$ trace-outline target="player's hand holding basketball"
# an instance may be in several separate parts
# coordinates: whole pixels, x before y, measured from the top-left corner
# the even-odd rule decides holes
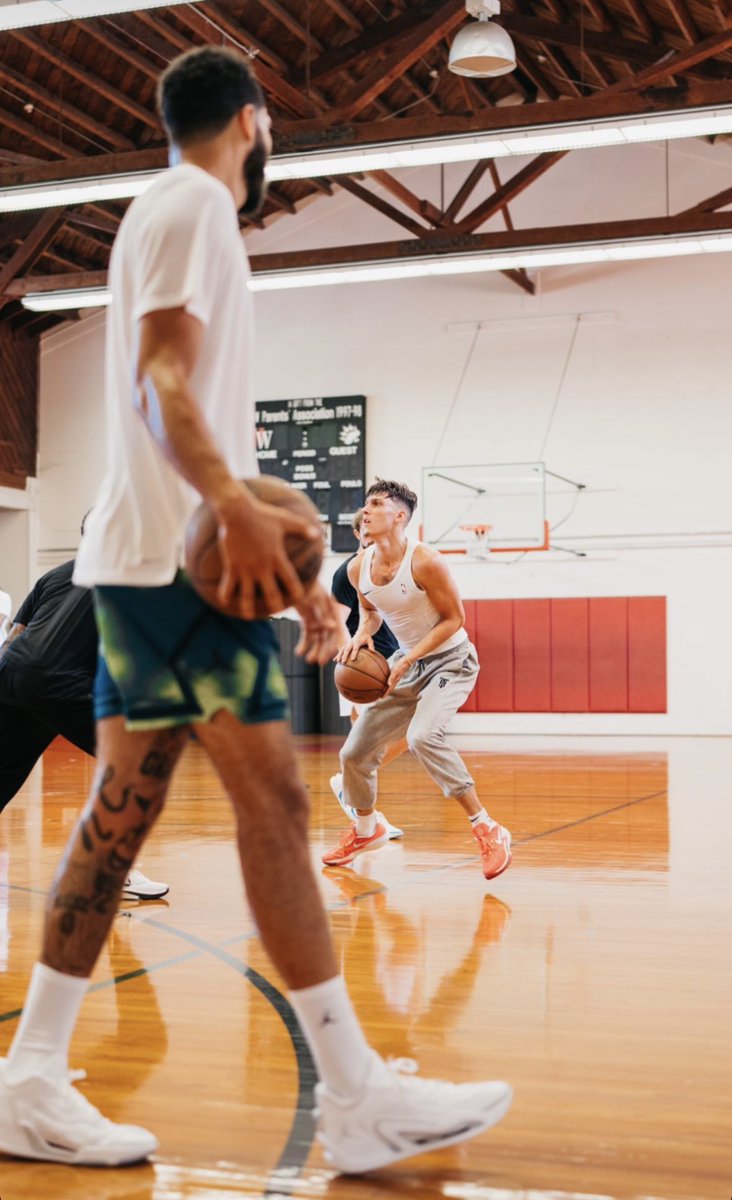
[[[345,663],[355,658],[362,647],[366,647],[371,650],[374,650],[373,638],[369,636],[360,634],[358,630],[356,634],[340,647],[335,657],[335,662]]]
[[[387,689],[385,693],[386,696],[390,695],[413,664],[409,661],[405,655],[395,662],[390,671]]]
[[[238,486],[239,495],[217,507],[219,526],[218,538],[223,570],[217,593],[219,603],[224,609],[235,601],[242,618],[250,620],[257,617],[256,593],[258,589],[269,612],[278,612],[291,605],[297,606],[303,601],[305,593],[303,585],[285,550],[285,536],[291,534],[315,541],[321,537],[321,530],[306,518],[255,499],[242,485]]]
[[[332,596],[317,581],[308,588],[303,601],[296,606],[303,622],[301,636],[294,652],[304,658],[306,662],[323,665],[332,659],[340,636],[340,623],[337,611],[337,606]]]

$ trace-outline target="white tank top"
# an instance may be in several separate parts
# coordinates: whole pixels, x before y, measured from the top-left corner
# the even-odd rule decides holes
[[[420,543],[416,540],[408,539],[406,551],[394,577],[391,582],[381,586],[374,584],[371,575],[371,566],[376,548],[375,543],[367,548],[362,561],[359,578],[359,591],[377,610],[394,634],[402,650],[407,653],[412,649],[440,622],[441,618],[425,591],[418,586],[412,575],[412,561],[415,550]],[[464,626],[433,650],[433,654],[440,653],[459,645],[468,639]]]

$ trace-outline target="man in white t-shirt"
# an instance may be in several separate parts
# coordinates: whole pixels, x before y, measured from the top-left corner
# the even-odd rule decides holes
[[[307,842],[308,801],[287,720],[286,691],[269,622],[253,620],[255,588],[261,589],[272,612],[294,603],[305,622],[299,650],[311,662],[324,663],[336,652],[337,620],[332,600],[318,583],[305,594],[284,550],[285,533],[321,536],[308,522],[257,501],[237,479],[256,473],[254,404],[251,377],[253,342],[247,262],[236,211],[255,212],[263,194],[264,167],[271,145],[269,116],[259,87],[243,55],[211,45],[180,56],[162,75],[158,100],[177,164],[129,207],[114,246],[110,271],[112,300],[107,328],[108,469],[77,559],[75,582],[94,587],[101,646],[95,693],[98,769],[92,792],[50,891],[42,952],[8,1058],[0,1064],[0,1152],[57,1162],[114,1165],[143,1159],[157,1148],[156,1137],[141,1127],[110,1123],[75,1090],[68,1076],[68,1046],[92,969],[112,922],[123,879],[163,806],[171,776],[192,727],[233,802],[246,892],[261,938],[284,981],[321,1075],[316,1090],[321,1138],[335,1166],[358,1172],[472,1136],[498,1121],[510,1105],[511,1089],[502,1082],[454,1085],[398,1077],[366,1043],[338,969]],[[240,618],[227,617],[200,600],[177,565],[186,522],[201,495],[217,515],[224,573],[218,595],[222,602],[238,597]]]
[[[390,658],[389,689],[383,698],[365,707],[341,751],[344,802],[352,806],[357,814],[335,848],[322,857],[327,866],[345,866],[361,854],[378,849],[389,839],[382,815],[375,810],[377,771],[390,745],[402,737],[447,798],[456,799],[468,817],[480,853],[484,877],[492,880],[511,864],[511,837],[509,831],[487,815],[465,763],[445,737],[449,722],[472,692],[479,670],[477,655],[465,628],[465,613],[458,589],[442,554],[406,535],[418,499],[405,483],[379,479],[367,492],[362,521],[363,532],[370,544],[348,563],[348,578],[358,593],[361,616],[357,630],[338,654],[339,661],[349,661],[363,645],[373,647],[373,636],[385,620],[400,646]]]

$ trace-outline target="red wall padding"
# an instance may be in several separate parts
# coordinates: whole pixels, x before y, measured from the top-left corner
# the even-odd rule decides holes
[[[477,648],[481,670],[476,688],[461,712],[667,712],[666,685],[666,597],[646,597],[498,600],[479,600],[465,602],[467,629]]]

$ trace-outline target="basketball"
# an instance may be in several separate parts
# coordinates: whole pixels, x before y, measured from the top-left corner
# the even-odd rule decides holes
[[[222,564],[218,540],[218,527],[213,511],[204,501],[191,516],[186,529],[184,550],[186,571],[194,588],[207,603],[230,616],[240,616],[235,595],[230,605],[222,607],[218,601],[217,592],[222,572]],[[319,526],[320,516],[315,506],[303,492],[292,487],[278,477],[264,475],[242,481],[258,500],[274,506],[287,509]],[[306,586],[316,578],[321,566],[323,554],[323,538],[312,540],[288,533],[285,538],[285,549],[302,583]],[[256,614],[259,619],[272,616],[258,590],[256,600]]]
[[[383,697],[388,685],[390,670],[387,660],[377,651],[362,647],[355,658],[347,662],[340,662],[336,665],[334,678],[337,689],[344,698],[356,704],[367,704]]]

